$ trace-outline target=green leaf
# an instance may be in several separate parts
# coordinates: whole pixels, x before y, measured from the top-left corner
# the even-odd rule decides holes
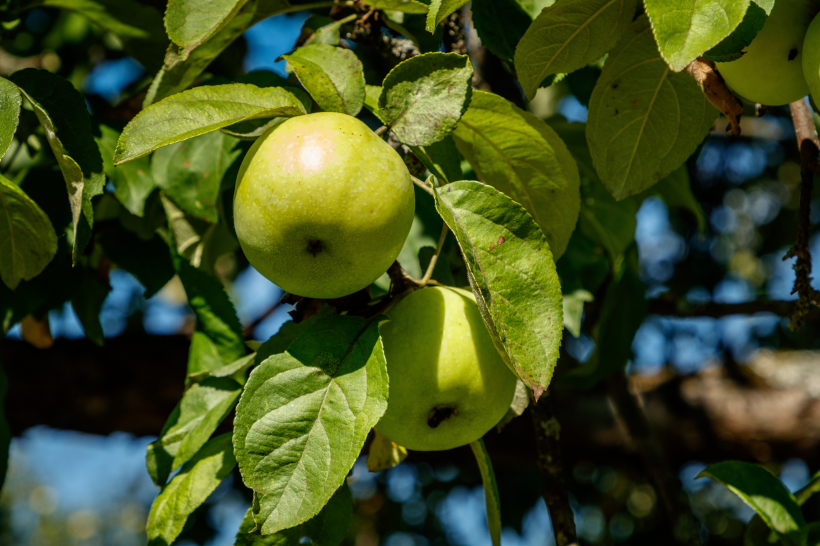
[[[89,269],[84,269],[82,280],[77,287],[71,299],[72,306],[82,325],[86,337],[97,345],[102,346],[104,341],[103,331],[99,318],[102,306],[111,288],[107,283],[103,283],[97,276],[96,271]]]
[[[170,474],[174,469],[192,459],[236,404],[241,392],[241,385],[235,380],[229,377],[206,378],[190,387],[185,393],[163,428],[159,438],[148,446],[146,460],[149,473],[156,484],[163,488]]]
[[[644,296],[647,289],[640,279],[637,253],[633,245],[633,251],[622,261],[620,269],[616,271],[612,282],[608,288],[603,302],[596,340],[596,349],[589,361],[563,375],[559,382],[560,387],[588,389],[615,372],[625,368],[632,353],[632,343],[636,332],[648,314],[648,306]]]
[[[263,535],[258,531],[256,522],[253,517],[253,509],[249,508],[240,526],[235,542],[235,546],[299,546],[305,544],[314,544],[324,546],[338,546],[343,540],[352,521],[353,499],[347,484],[343,484],[333,495],[328,502],[317,515],[304,523],[269,535]]]
[[[211,223],[219,222],[218,204],[223,179],[229,168],[242,152],[237,140],[220,131],[216,131],[164,147],[156,151],[152,156],[150,172],[155,182],[174,203],[186,213]]]
[[[188,517],[200,506],[232,470],[236,464],[232,449],[229,433],[215,438],[209,442],[182,469],[164,489],[155,500],[150,511],[146,528],[149,546],[166,546],[172,543],[182,530]]]
[[[464,256],[470,281],[481,313],[497,348],[509,367],[532,390],[536,400],[549,385],[558,355],[562,332],[562,295],[549,244],[538,226],[522,206],[492,187],[477,182],[465,181],[447,185],[436,191],[436,208],[455,235]]]
[[[469,103],[472,90],[471,86],[473,70],[468,57],[452,53],[427,53],[405,60],[390,71],[384,80],[379,102],[379,118],[390,127],[398,140],[409,146],[427,146],[442,139],[453,131]]]
[[[185,289],[189,304],[197,318],[196,329],[189,357],[188,374],[206,370],[215,369],[245,356],[246,351],[243,340],[243,331],[235,310],[221,283],[216,277],[196,268],[185,260],[177,259],[175,265],[176,270]]]
[[[450,183],[462,179],[460,155],[452,136],[447,136],[441,140],[427,146],[411,146],[411,149],[418,158],[433,175],[437,177],[442,184]]]
[[[282,56],[290,65],[300,82],[324,111],[343,113],[353,116],[357,115],[363,106],[365,98],[365,80],[361,61],[351,50],[324,44],[312,44],[296,49],[292,54]]]
[[[358,317],[332,315],[318,321],[291,344],[286,352],[269,357],[251,373],[237,408],[234,424],[234,446],[243,480],[256,494],[254,517],[263,534],[274,533],[303,523],[318,513],[342,483],[357,457],[369,430],[376,424],[386,409],[388,385],[384,356],[376,320],[367,321]]]
[[[3,78],[0,78],[0,160],[4,156],[12,141],[18,125],[22,99],[20,92],[16,85]]]
[[[102,193],[105,181],[102,159],[93,137],[90,119],[83,97],[68,81],[47,71],[30,68],[16,72],[10,78],[19,88],[23,95],[31,102],[38,119],[45,130],[48,141],[65,179],[71,208],[74,232],[73,259],[75,263],[90,238],[93,221],[92,197]]]
[[[461,153],[471,164],[482,181],[500,190],[525,207],[544,233],[556,260],[563,254],[577,222],[580,208],[580,179],[575,161],[564,143],[552,128],[543,121],[499,96],[488,92],[475,91],[470,105],[453,133],[453,137]]]
[[[485,497],[488,524],[493,546],[501,546],[501,524],[500,497],[497,483],[490,458],[483,440],[480,439],[470,444],[470,446],[476,459],[482,478]]]
[[[599,59],[616,44],[628,27],[635,14],[637,0],[560,0],[542,11],[521,39],[515,52],[515,66],[519,80],[528,98],[533,99],[539,87],[552,82],[548,78],[556,74],[573,72]]]
[[[368,110],[381,120],[379,113],[379,107],[378,103],[382,90],[382,86],[366,85],[365,93],[364,106]]]
[[[306,113],[303,104],[291,93],[280,88],[260,88],[247,84],[229,84],[197,87],[174,95],[154,104],[140,112],[124,129],[120,137],[114,157],[114,163],[118,165],[146,155],[158,148],[213,131],[241,121],[262,118],[299,116]]]
[[[762,29],[772,8],[770,6],[768,11],[753,0],[750,4],[739,26],[728,36],[719,43],[704,53],[702,57],[717,62],[728,62],[739,59],[742,55],[742,50],[747,47]]]
[[[99,128],[99,135],[95,139],[102,155],[104,170],[114,187],[114,193],[118,200],[133,214],[140,217],[144,215],[145,202],[155,187],[154,179],[151,175],[151,167],[149,158],[145,157],[119,166],[114,166],[113,157],[120,133],[112,128],[100,123]]]
[[[711,478],[727,487],[736,494],[760,516],[763,520],[775,533],[780,541],[787,546],[801,546],[806,544],[808,532],[805,520],[794,497],[773,474],[759,465],[738,461],[726,461],[710,465],[697,476]]]
[[[568,294],[563,294],[563,325],[575,338],[580,336],[584,306],[584,303],[594,301],[593,295],[587,290],[580,289]]]
[[[750,4],[750,0],[645,0],[645,9],[650,21],[655,38],[662,57],[673,71],[680,72],[692,61],[706,51],[715,46],[732,33],[740,24]]]
[[[679,167],[694,151],[711,129],[719,113],[688,74],[673,73],[659,55],[647,18],[641,17],[631,26],[629,31],[611,53],[592,95],[586,130],[587,138],[597,173],[611,194],[618,200],[643,191]]]
[[[13,290],[17,287],[21,280],[29,280],[38,275],[55,256],[57,249],[57,236],[47,216],[39,206],[18,187],[0,174],[0,277],[7,286]]]
[[[245,378],[242,374],[255,364],[257,353],[253,353],[241,358],[234,362],[213,370],[207,370],[188,375],[186,379],[186,387],[194,384],[199,383],[208,378],[217,378],[232,377],[244,383]]]
[[[364,4],[380,10],[397,11],[410,14],[425,14],[428,12],[429,6],[417,0],[365,0]]]
[[[261,362],[272,355],[284,353],[295,340],[314,325],[318,321],[333,313],[331,309],[326,303],[317,313],[308,319],[298,323],[291,321],[285,322],[277,333],[262,344],[257,351],[257,361]]]
[[[132,274],[146,288],[143,297],[149,298],[160,290],[171,280],[175,273],[168,250],[168,246],[158,236],[148,240],[143,239],[119,225],[114,225],[100,233],[98,240],[109,259],[118,267]]]
[[[145,107],[188,88],[207,67],[232,43],[254,24],[266,18],[293,8],[286,0],[249,0],[225,25],[185,58],[171,48],[166,52],[163,66],[151,84],[144,102]]]
[[[494,54],[507,62],[512,63],[514,58],[517,45],[532,23],[532,18],[516,0],[473,0],[471,6],[472,20],[481,42],[485,46]]]
[[[55,8],[73,11],[85,17],[94,24],[115,35],[120,39],[126,52],[140,62],[150,74],[159,69],[168,44],[163,25],[162,15],[152,7],[136,0],[35,0],[25,4],[22,9],[47,8]]]
[[[235,546],[295,546],[303,544],[318,544],[332,546],[337,546],[343,540],[352,519],[352,497],[345,483],[337,492],[328,504],[323,508],[321,512],[308,521],[300,525],[271,534],[261,534],[258,525],[253,518],[253,506],[246,512],[235,539]],[[341,499],[336,501],[337,496]]]
[[[432,0],[430,3],[426,25],[426,30],[431,33],[435,31],[437,26],[446,18],[457,10],[467,2],[467,0]]]
[[[249,0],[168,0],[164,21],[168,35],[173,42],[181,48],[180,55],[184,60],[196,48],[212,36],[234,16]]]

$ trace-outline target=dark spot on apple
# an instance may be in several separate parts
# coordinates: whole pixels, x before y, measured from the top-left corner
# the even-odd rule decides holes
[[[459,415],[457,409],[451,406],[435,406],[430,412],[428,418],[428,425],[432,428],[436,428],[444,421],[453,416]]]
[[[308,240],[307,251],[315,257],[319,253],[324,250],[324,245],[322,241],[318,240]]]
[[[789,53],[788,60],[790,61],[794,60],[797,56],[799,52],[797,48],[792,48]]]

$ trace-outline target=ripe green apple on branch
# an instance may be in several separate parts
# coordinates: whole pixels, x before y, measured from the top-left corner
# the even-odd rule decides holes
[[[406,238],[414,216],[415,201],[410,175],[400,155],[362,122],[344,114],[318,113],[292,118],[272,128],[256,140],[240,167],[235,191],[234,214],[237,237],[250,263],[261,273],[289,293],[309,298],[328,299],[343,297],[368,286],[393,264]],[[387,314],[391,321],[381,327],[390,382],[389,408],[378,426],[383,434],[406,448],[425,451],[450,449],[477,441],[502,419],[509,408],[517,380],[497,353],[471,292],[447,287],[412,288]]]
[[[356,118],[338,113],[316,113],[290,119],[270,129],[256,140],[240,167],[235,191],[234,214],[237,237],[248,260],[259,272],[287,292],[300,296],[323,299],[339,298],[367,287],[387,270],[397,257],[412,225],[415,203],[413,187],[407,168],[396,151]]]

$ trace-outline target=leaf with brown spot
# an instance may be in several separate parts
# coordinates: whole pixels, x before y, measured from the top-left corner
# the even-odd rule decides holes
[[[552,254],[544,234],[525,209],[503,193],[479,182],[464,181],[450,184],[436,191],[436,208],[454,233],[464,255],[470,282],[482,315],[497,349],[511,370],[530,388],[536,400],[549,385],[557,358],[563,329],[563,300]]]

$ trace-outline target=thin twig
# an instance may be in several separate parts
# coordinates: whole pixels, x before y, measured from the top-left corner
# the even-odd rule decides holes
[[[552,523],[557,546],[568,546],[577,544],[577,535],[573,511],[569,503],[569,497],[564,475],[561,453],[559,442],[560,436],[560,425],[554,414],[549,391],[547,391],[536,404],[532,404],[531,411],[538,455],[538,463],[541,475],[542,495],[546,503]]]
[[[671,533],[675,543],[684,546],[702,545],[699,535],[700,524],[692,513],[678,480],[669,470],[663,457],[659,446],[651,430],[646,416],[636,397],[630,391],[625,373],[619,372],[614,374],[607,379],[608,395],[616,415],[638,452],[656,488],[664,510],[671,525]]]
[[[435,253],[433,255],[426,271],[419,283],[422,287],[427,285],[431,278],[448,233],[449,229],[446,223],[443,223],[442,229]]]
[[[790,104],[801,160],[801,176],[802,180],[798,213],[798,230],[795,244],[784,257],[784,260],[797,257],[794,267],[796,277],[792,294],[798,294],[798,299],[789,326],[792,331],[797,331],[803,323],[806,315],[812,305],[820,306],[820,292],[811,287],[811,254],[809,248],[809,240],[811,224],[810,214],[811,196],[813,185],[813,177],[820,172],[818,165],[818,155],[820,155],[820,144],[811,111],[805,100],[801,99]]]
[[[410,175],[413,182],[415,184],[432,196],[434,196],[434,190],[425,182],[419,179],[414,176]]]

